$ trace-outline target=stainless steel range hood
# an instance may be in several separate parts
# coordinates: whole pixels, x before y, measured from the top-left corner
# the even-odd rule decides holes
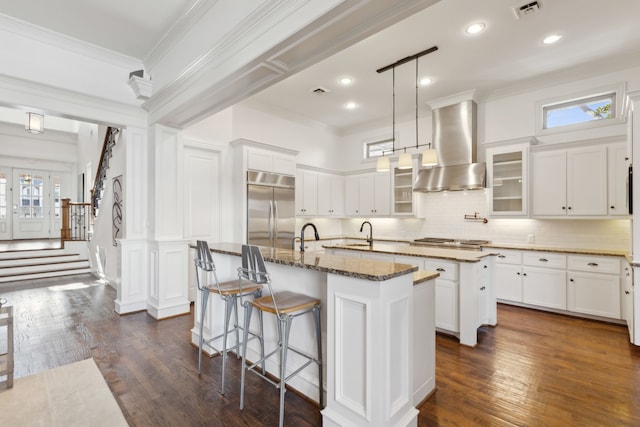
[[[433,142],[438,155],[439,166],[419,171],[413,190],[417,192],[431,192],[449,190],[466,190],[481,189],[485,187],[486,163],[476,163],[476,135],[477,131],[476,118],[476,105],[474,101],[468,100],[456,104],[434,109],[432,114]]]

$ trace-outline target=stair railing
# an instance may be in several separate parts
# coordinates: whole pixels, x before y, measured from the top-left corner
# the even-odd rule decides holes
[[[91,219],[90,215],[91,211],[91,203],[73,203],[67,197],[62,200],[62,213],[61,240],[64,246],[65,241],[89,240],[90,236],[89,233],[90,231]]]
[[[112,150],[116,143],[117,136],[120,131],[118,128],[108,127],[106,132],[105,137],[93,187],[91,191],[91,211],[93,218],[97,217],[99,210],[104,188],[107,171],[109,167],[109,161],[112,156]]]

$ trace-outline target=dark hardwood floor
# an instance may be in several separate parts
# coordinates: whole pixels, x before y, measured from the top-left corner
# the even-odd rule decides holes
[[[33,289],[0,291],[15,308],[15,374],[17,378],[91,357],[95,360],[131,426],[213,426],[276,425],[278,420],[278,390],[256,376],[249,375],[245,409],[239,410],[239,362],[232,357],[228,366],[228,389],[225,397],[219,394],[220,358],[203,358],[203,375],[197,375],[197,350],[188,343],[193,315],[186,315],[158,322],[143,312],[122,316],[113,313],[115,291],[88,275],[69,278],[38,281]],[[437,391],[420,406],[419,426],[640,426],[640,348],[629,345],[626,327],[500,305],[498,311],[499,326],[479,329],[479,345],[474,349],[461,346],[454,338],[437,335]],[[292,393],[287,393],[285,424],[292,426],[321,426],[321,418],[317,406]]]

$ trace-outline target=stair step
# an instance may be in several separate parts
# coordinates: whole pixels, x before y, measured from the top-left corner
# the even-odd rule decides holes
[[[65,250],[60,248],[50,248],[45,249],[40,249],[18,250],[12,250],[4,251],[0,252],[0,260],[15,258],[47,256],[66,255]]]
[[[75,269],[82,269],[89,268],[89,261],[85,259],[86,260],[76,260],[50,263],[34,264],[12,266],[0,267],[0,278],[8,277],[12,277],[37,273]]]
[[[32,273],[25,274],[16,276],[0,276],[0,284],[4,283],[46,278],[65,276],[71,276],[75,275],[91,273],[92,272],[90,268],[84,268],[80,269],[70,269],[47,271]],[[2,285],[0,285],[0,289],[2,289]]]
[[[34,256],[30,256],[0,257],[0,268],[4,267],[8,265],[12,266],[19,265],[27,265],[36,261],[39,263],[50,262],[57,262],[62,261],[66,259],[78,259],[81,255],[77,253],[70,253],[68,254],[50,254]]]

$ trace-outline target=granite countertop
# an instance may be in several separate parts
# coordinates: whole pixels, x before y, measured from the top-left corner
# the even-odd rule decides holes
[[[332,245],[322,245],[327,249],[341,249],[372,253],[384,253],[396,255],[410,256],[442,259],[463,262],[478,262],[485,257],[497,254],[497,252],[485,252],[470,250],[439,248],[418,246],[414,246],[398,244],[378,243],[375,240],[373,246],[357,244],[355,245],[344,244]]]
[[[414,286],[429,280],[434,279],[440,276],[440,274],[436,272],[421,270],[419,270],[413,273],[413,282]]]
[[[491,243],[483,246],[483,248],[502,249],[507,249],[550,252],[576,254],[607,256],[614,256],[629,257],[629,252],[627,251],[604,249],[593,249],[571,248],[566,248],[531,244]]]
[[[419,269],[412,265],[365,259],[332,255],[316,252],[302,253],[284,249],[261,247],[261,251],[265,261],[285,265],[346,276],[371,281],[382,281],[415,272]],[[214,243],[209,245],[211,252],[230,255],[241,256],[242,245],[235,243]],[[423,281],[429,279],[424,279],[421,275],[418,279]]]

